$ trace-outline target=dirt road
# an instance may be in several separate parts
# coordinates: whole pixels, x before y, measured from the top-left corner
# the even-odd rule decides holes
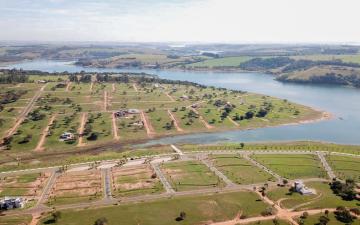
[[[44,147],[43,146],[47,135],[50,129],[50,128],[54,121],[56,117],[56,115],[53,115],[50,119],[48,124],[44,130],[43,131],[40,139],[34,151],[43,151],[44,149]]]

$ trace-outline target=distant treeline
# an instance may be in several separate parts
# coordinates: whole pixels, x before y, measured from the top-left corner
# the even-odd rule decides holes
[[[322,84],[343,85],[348,85],[360,88],[360,77],[356,74],[349,75],[345,75],[333,72],[332,72],[322,75],[316,76],[311,76],[307,79],[295,78],[288,78],[287,74],[281,75],[275,79],[281,81],[286,82],[303,83]]]
[[[291,58],[287,57],[275,57],[273,58],[254,58],[240,64],[240,68],[245,70],[254,71],[263,71],[280,68],[282,70],[278,72],[285,73],[292,72],[298,70],[303,70],[308,69],[315,66],[329,65],[330,66],[342,66],[360,68],[360,65],[355,63],[347,63],[340,60],[313,61],[311,60],[295,60]]]

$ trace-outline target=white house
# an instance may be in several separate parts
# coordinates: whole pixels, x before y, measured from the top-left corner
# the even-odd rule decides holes
[[[62,141],[70,141],[75,139],[75,135],[73,133],[69,132],[63,132],[65,133],[61,134],[59,140]]]
[[[0,199],[0,209],[5,209],[5,210],[17,208],[23,208],[25,205],[25,200],[24,202],[23,198],[17,197],[5,197],[2,199]]]
[[[316,190],[315,189],[311,189],[305,186],[306,185],[302,182],[304,181],[299,180],[297,181],[295,181],[294,184],[295,191],[303,195],[307,195],[316,194]]]

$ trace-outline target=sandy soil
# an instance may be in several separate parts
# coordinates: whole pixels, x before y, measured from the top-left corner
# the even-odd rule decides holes
[[[83,141],[83,136],[84,128],[86,121],[87,117],[87,113],[84,112],[82,115],[79,129],[78,130],[79,139],[78,142],[78,146],[83,146],[86,144]]]

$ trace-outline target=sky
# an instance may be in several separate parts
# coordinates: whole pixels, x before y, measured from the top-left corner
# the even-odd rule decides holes
[[[13,41],[63,41],[130,42],[195,42],[218,43],[360,43],[360,12],[360,0],[127,0],[0,0],[0,40]]]

